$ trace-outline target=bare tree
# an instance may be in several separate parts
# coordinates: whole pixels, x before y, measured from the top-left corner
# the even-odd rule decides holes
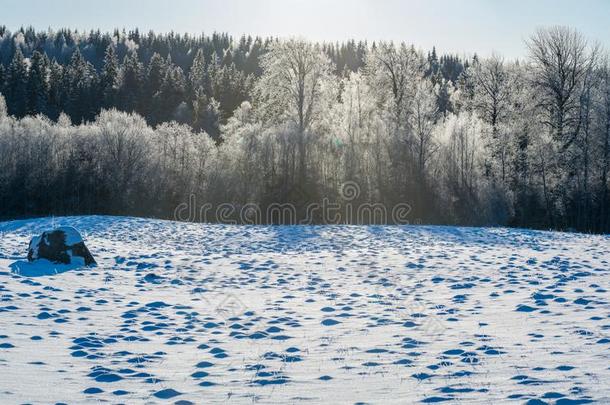
[[[413,112],[412,119],[413,133],[415,138],[414,147],[417,160],[418,174],[422,181],[425,179],[426,167],[429,161],[439,146],[434,141],[434,129],[439,113],[439,108],[436,99],[436,90],[430,81],[421,79],[417,86],[413,104]]]
[[[469,76],[473,82],[474,93],[473,104],[474,109],[481,118],[491,129],[486,145],[494,166],[499,166],[499,177],[503,185],[506,181],[508,161],[509,160],[510,134],[506,127],[506,123],[509,117],[512,102],[511,95],[514,90],[511,81],[510,72],[506,67],[503,60],[500,56],[494,55],[492,57],[475,64],[470,68],[471,72]],[[496,176],[495,170],[492,175]]]
[[[592,59],[592,53],[589,49],[587,40],[577,31],[567,27],[556,26],[549,28],[539,29],[530,39],[527,43],[533,68],[532,82],[540,91],[540,105],[546,113],[545,123],[553,129],[555,141],[559,142],[562,150],[568,149],[578,135],[580,119],[579,108],[579,88],[590,66]]]

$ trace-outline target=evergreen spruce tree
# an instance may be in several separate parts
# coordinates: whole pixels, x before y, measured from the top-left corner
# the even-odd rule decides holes
[[[143,103],[142,108],[146,117],[148,122],[154,125],[160,122],[160,115],[162,107],[157,96],[161,88],[165,75],[167,69],[166,62],[162,56],[155,52],[150,59],[147,69],[143,92],[144,96],[142,102]]]
[[[176,109],[184,99],[186,87],[186,81],[182,69],[178,66],[171,64],[166,69],[164,78],[157,96],[158,101],[162,107],[160,117],[162,121],[168,121],[176,118],[175,117]]]
[[[452,88],[452,84],[447,80],[443,78],[440,72],[435,73],[436,80],[432,82],[436,82],[438,87],[437,94],[437,103],[439,111],[444,117],[448,113],[453,111],[451,101],[451,97],[450,88]]]
[[[429,68],[427,72],[426,73],[427,76],[430,76],[435,77],[439,71],[439,62],[436,51],[435,47],[433,47],[432,51],[428,55],[428,60]]]
[[[209,88],[209,79],[206,67],[204,55],[202,49],[199,49],[193,61],[191,68],[189,72],[189,79],[190,93],[192,98],[195,99],[195,93],[201,89],[204,91]]]
[[[226,50],[223,57],[222,64],[224,66],[229,66],[233,64],[234,63],[233,54],[231,51],[230,47],[229,49]]]
[[[41,114],[48,114],[47,105],[48,107],[48,78],[49,62],[47,56],[35,50],[30,60],[29,81],[28,79],[27,94],[28,100],[27,113],[32,115]]]
[[[23,117],[27,112],[27,92],[28,72],[27,65],[20,49],[18,47],[8,68],[5,90],[9,114],[18,117]]]
[[[216,89],[216,85],[219,81],[220,72],[222,68],[221,62],[216,52],[214,52],[208,65],[207,66],[207,81],[205,91],[207,95],[214,97],[214,93]]]
[[[50,64],[49,73],[48,100],[47,109],[48,117],[54,120],[58,119],[59,115],[64,109],[64,89],[63,85],[64,81],[63,77],[64,67],[55,61]]]
[[[253,42],[247,55],[244,68],[244,72],[247,74],[253,74],[258,78],[262,73],[262,69],[259,62],[259,58],[263,53],[264,44],[260,38],[256,38]]]
[[[6,70],[2,64],[0,62],[0,94],[4,94],[5,90],[6,80]]]
[[[119,85],[119,64],[114,45],[110,44],[106,49],[103,62],[104,62],[100,77],[100,96],[103,108],[109,108],[116,105]]]
[[[78,47],[77,47],[72,56],[64,77],[64,82],[66,95],[65,104],[65,112],[69,115],[73,122],[80,122],[93,119],[99,110],[97,100],[97,92],[98,78],[94,67],[84,59]]]
[[[222,121],[225,122],[233,112],[243,101],[247,100],[251,87],[251,83],[250,76],[246,76],[243,72],[238,71],[234,64],[223,66],[217,73],[212,84],[212,96],[219,102],[222,115]]]
[[[143,79],[143,68],[140,62],[139,62],[137,53],[135,50],[131,50],[124,58],[121,73],[121,85],[119,95],[120,100],[119,105],[124,111],[131,112],[138,111],[140,106],[140,99],[142,95]]]
[[[214,99],[207,96],[201,88],[196,91],[195,98],[193,102],[193,123],[192,125],[195,130],[202,130],[208,133],[212,138],[218,142],[220,141],[220,121],[221,115],[219,103]]]

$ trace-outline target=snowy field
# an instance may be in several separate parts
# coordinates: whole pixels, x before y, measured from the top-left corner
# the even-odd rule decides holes
[[[610,237],[500,229],[437,227],[333,226],[325,227],[256,227],[191,224],[118,217],[71,217],[0,222],[0,403],[212,403],[397,403],[437,402],[490,403],[610,403]],[[29,238],[59,224],[79,228],[99,265],[91,269],[45,268],[24,263]]]

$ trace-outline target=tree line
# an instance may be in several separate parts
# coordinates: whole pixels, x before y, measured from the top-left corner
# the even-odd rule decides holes
[[[179,204],[193,200],[199,206],[229,203],[238,208],[254,204],[263,209],[277,203],[291,203],[299,217],[306,217],[308,205],[325,199],[342,204],[409,204],[412,222],[472,225],[500,225],[602,232],[610,231],[608,170],[610,166],[610,66],[606,52],[571,28],[553,27],[539,30],[527,40],[528,58],[509,62],[500,56],[461,58],[422,51],[404,43],[349,41],[343,44],[320,44],[297,39],[266,39],[243,37],[237,42],[221,34],[197,37],[116,32],[112,34],[38,33],[26,30],[13,35],[2,29],[2,90],[7,102],[0,101],[0,201],[4,216],[100,213],[171,217]],[[347,182],[358,184],[358,194],[347,202],[340,188]]]
[[[62,111],[75,123],[92,121],[104,109],[116,108],[122,111],[137,112],[152,126],[172,120],[190,125],[196,130],[203,129],[218,140],[219,128],[242,102],[251,99],[254,81],[262,74],[260,59],[269,49],[275,39],[243,36],[237,40],[226,34],[201,35],[157,34],[151,32],[142,36],[138,30],[107,33],[96,31],[84,33],[68,30],[38,32],[30,28],[11,33],[4,27],[0,27],[0,93],[4,94],[10,115],[20,118],[26,115],[43,114],[56,121]],[[363,42],[348,41],[340,44],[324,44],[323,51],[334,63],[335,73],[339,75],[362,68],[368,44]],[[431,55],[436,67],[435,73],[455,80],[464,67],[459,57],[445,54],[438,59],[434,50]]]

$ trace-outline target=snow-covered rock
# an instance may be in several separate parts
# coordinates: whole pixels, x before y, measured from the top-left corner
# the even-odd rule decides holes
[[[31,262],[41,259],[45,259],[53,263],[58,264],[91,265],[96,264],[95,260],[85,244],[80,234],[75,228],[68,226],[63,226],[49,231],[44,231],[40,236],[36,236],[31,239],[28,250],[28,261]]]

